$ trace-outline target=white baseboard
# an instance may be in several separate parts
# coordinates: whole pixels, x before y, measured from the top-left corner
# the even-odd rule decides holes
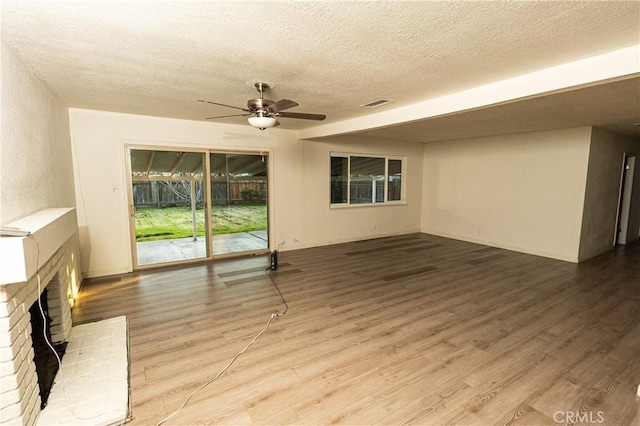
[[[124,267],[120,268],[115,268],[99,270],[90,271],[83,274],[84,275],[84,279],[104,277],[114,275],[119,275],[128,273],[132,272],[132,269]]]
[[[574,263],[580,262],[577,256],[569,256],[557,253],[547,252],[529,248],[516,246],[478,239],[443,232],[428,230],[421,231],[426,234],[434,235],[457,240],[469,242],[508,250],[537,256],[559,260]]]
[[[582,262],[587,260],[598,256],[611,251],[614,249],[614,245],[609,247],[597,250],[587,254],[579,256],[579,262]]]
[[[388,233],[378,233],[354,237],[317,241],[310,243],[298,243],[290,246],[285,250],[283,245],[282,251],[304,249],[309,248],[319,247],[337,244],[341,244],[353,242],[362,241],[379,238],[398,236],[420,233],[422,232],[418,229],[413,229],[396,232]]]

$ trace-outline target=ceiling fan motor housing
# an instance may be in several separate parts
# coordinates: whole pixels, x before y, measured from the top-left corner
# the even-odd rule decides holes
[[[247,106],[250,111],[258,112],[262,111],[263,112],[267,112],[274,103],[273,101],[267,99],[263,99],[251,99],[247,102]]]

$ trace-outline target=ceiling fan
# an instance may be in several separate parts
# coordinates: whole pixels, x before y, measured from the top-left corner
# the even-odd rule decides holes
[[[259,94],[259,98],[247,100],[247,108],[243,108],[205,100],[197,100],[201,102],[242,110],[244,114],[238,114],[209,117],[206,118],[207,120],[240,116],[247,117],[250,125],[261,130],[279,125],[277,117],[313,120],[321,121],[325,119],[327,115],[319,114],[315,114],[291,112],[282,112],[285,110],[300,105],[294,101],[287,99],[282,99],[276,102],[268,99],[264,99],[264,92],[270,88],[268,84],[259,82],[254,84]]]

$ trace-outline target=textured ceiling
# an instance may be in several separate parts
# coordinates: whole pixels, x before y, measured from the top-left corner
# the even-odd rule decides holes
[[[237,110],[196,102],[199,98],[242,107],[257,94],[251,83],[262,80],[276,84],[266,97],[275,100],[288,97],[300,104],[289,111],[327,114],[325,123],[281,118],[282,128],[300,129],[337,122],[400,107],[551,67],[640,44],[640,5],[639,1],[477,2],[447,1],[400,2],[294,1],[6,1],[2,4],[2,39],[66,104],[74,107],[198,120],[217,115],[232,114]],[[493,112],[466,112],[464,116],[406,124],[388,129],[372,130],[362,135],[424,142],[464,135],[532,130],[588,124],[608,125],[620,132],[640,137],[640,127],[631,127],[632,121],[640,121],[640,83],[636,77],[621,85],[600,85],[592,92],[588,88],[572,97],[566,93],[498,106]],[[630,94],[596,112],[584,104],[607,98],[608,87],[618,97],[621,87]],[[542,113],[554,103],[558,95],[564,109],[573,111],[565,120]],[[395,102],[372,111],[359,105],[381,98],[391,99]],[[527,124],[513,129],[512,113],[527,119]],[[219,122],[246,124],[244,118],[228,118]]]

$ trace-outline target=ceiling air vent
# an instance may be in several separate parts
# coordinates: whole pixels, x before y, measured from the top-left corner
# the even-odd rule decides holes
[[[393,100],[385,99],[379,99],[374,101],[359,106],[369,108],[376,108],[387,104],[393,102]]]

